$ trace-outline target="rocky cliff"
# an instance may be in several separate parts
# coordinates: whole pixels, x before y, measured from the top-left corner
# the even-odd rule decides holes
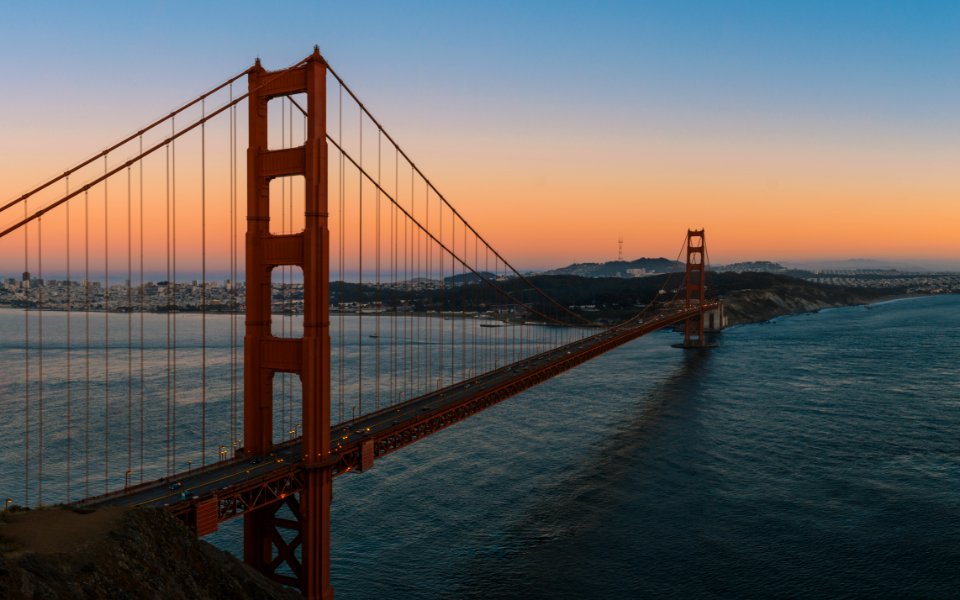
[[[873,290],[855,291],[848,288],[834,288],[804,284],[783,284],[764,289],[747,289],[732,291],[724,297],[724,307],[730,325],[765,321],[778,316],[816,311],[824,308],[864,304],[878,301],[884,297]]]
[[[162,510],[109,508],[85,513],[56,509],[0,513],[0,598],[9,600],[84,599],[162,599],[166,600],[227,599],[300,599],[298,594],[267,579],[225,552],[197,539],[169,514]]]

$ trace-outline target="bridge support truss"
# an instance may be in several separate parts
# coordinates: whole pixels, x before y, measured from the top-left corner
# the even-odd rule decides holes
[[[246,319],[244,346],[244,451],[247,456],[265,455],[272,451],[273,379],[276,372],[296,373],[300,377],[303,397],[302,482],[298,500],[294,497],[244,514],[244,555],[247,563],[282,583],[299,588],[306,598],[329,600],[334,596],[329,577],[329,534],[332,473],[330,462],[330,385],[328,193],[326,123],[326,63],[317,50],[300,66],[268,73],[258,63],[249,73],[249,145],[247,158]],[[304,282],[304,316],[302,339],[276,338],[271,333],[272,270],[285,264],[302,267]],[[304,146],[277,150],[268,150],[267,106],[269,99],[301,93],[307,96],[307,131]],[[305,230],[299,234],[270,234],[270,179],[301,174],[305,179]],[[286,504],[294,518],[281,518],[276,511]]]

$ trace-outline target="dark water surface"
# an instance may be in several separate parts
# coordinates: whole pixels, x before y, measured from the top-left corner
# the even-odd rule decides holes
[[[669,348],[674,336],[663,332],[625,346],[378,463],[371,472],[337,479],[333,515],[332,570],[338,598],[535,598],[942,597],[958,597],[960,583],[960,296],[941,296],[827,311],[727,330],[720,348],[702,355]]]
[[[332,572],[337,599],[624,598],[864,597],[957,598],[960,588],[960,296],[951,295],[824,311],[724,331],[720,347],[701,354],[671,348],[678,335],[662,331],[628,344],[380,461],[369,472],[336,479],[332,520]],[[23,312],[7,310],[0,317],[0,492],[19,501],[41,497],[47,504],[65,499],[65,456],[73,455],[71,498],[121,487],[128,463],[139,479],[137,448],[128,443],[131,392],[124,374],[131,367],[123,316],[111,316],[110,429],[92,423],[88,437],[83,435],[84,414],[105,413],[104,368],[76,349],[72,355],[74,378],[89,371],[93,386],[46,376],[64,366],[65,352],[55,339],[46,347],[44,463],[37,458],[38,387],[34,386],[31,412],[32,446],[25,450]],[[165,317],[147,315],[147,382],[145,479],[157,478],[191,459],[199,465],[197,343],[179,350],[177,431],[183,445],[172,454],[163,424],[168,422]],[[231,402],[228,317],[208,317],[208,327],[218,344],[209,356],[207,456],[229,442]],[[238,554],[241,548],[241,523],[236,519],[207,539]],[[65,389],[73,393],[72,439],[63,431]],[[61,334],[64,314],[46,313],[44,332]],[[196,337],[196,315],[181,315],[182,335]],[[355,368],[355,348],[347,347],[346,367]],[[74,337],[85,331],[85,321],[75,321]],[[30,377],[39,377],[34,348]],[[111,447],[109,465],[97,451]],[[94,327],[94,349],[103,335]]]

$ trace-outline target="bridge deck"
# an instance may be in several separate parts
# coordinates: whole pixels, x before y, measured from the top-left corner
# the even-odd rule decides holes
[[[405,446],[616,347],[653,331],[679,323],[700,311],[680,307],[664,311],[645,321],[637,321],[604,330],[594,335],[376,412],[331,428],[330,466],[336,475],[371,467],[373,460]],[[270,455],[258,457],[238,457],[167,478],[84,500],[77,504],[84,506],[112,505],[166,507],[203,534],[216,529],[216,523],[279,500],[299,490],[301,483],[301,446],[298,439],[276,446]],[[203,525],[198,522],[197,511],[204,504],[209,512],[216,508],[215,521]],[[703,310],[714,308],[709,303]]]

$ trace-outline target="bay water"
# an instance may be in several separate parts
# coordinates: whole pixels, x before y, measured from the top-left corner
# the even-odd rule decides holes
[[[368,472],[336,479],[332,517],[331,568],[337,598],[544,598],[957,597],[960,580],[960,295],[943,295],[823,311],[728,329],[711,351],[675,350],[676,333],[659,332],[632,342],[383,459]],[[0,401],[0,492],[15,497],[23,492],[22,350],[22,315],[5,310],[0,316],[0,360],[5,360]],[[241,523],[233,520],[207,540],[239,554]],[[52,499],[65,494],[56,476],[61,464],[47,465],[46,494]],[[166,456],[147,449],[147,476],[163,474]],[[228,357],[216,356],[212,373],[221,383],[230,372]],[[210,410],[222,417],[227,411],[228,382]],[[63,449],[63,434],[47,439],[48,457]],[[62,410],[55,388],[47,390],[48,411]],[[165,409],[159,401],[146,416],[162,422]],[[124,420],[120,416],[111,429],[123,445]],[[73,497],[84,489],[75,464]],[[108,488],[123,484],[122,475],[106,475]],[[114,396],[125,403],[124,384],[118,383]],[[163,316],[150,315],[160,336]],[[163,366],[163,348],[157,348],[156,365]],[[125,365],[122,347],[114,362]],[[187,422],[182,436],[195,435]],[[166,373],[157,373],[159,391]]]

